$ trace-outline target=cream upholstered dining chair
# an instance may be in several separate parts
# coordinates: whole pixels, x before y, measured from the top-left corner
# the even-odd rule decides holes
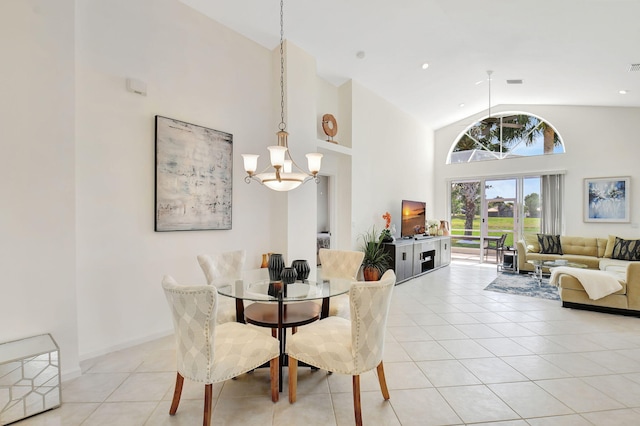
[[[396,277],[393,270],[387,270],[378,282],[354,282],[349,291],[351,314],[351,321],[338,317],[330,317],[303,327],[287,341],[287,348],[289,371],[289,400],[292,404],[296,401],[297,381],[297,366],[298,360],[315,367],[336,373],[352,375],[354,409],[356,424],[362,425],[359,375],[376,368],[383,397],[386,401],[390,397],[386,384],[382,359],[387,318]]]
[[[169,413],[175,415],[180,401],[184,378],[205,384],[205,391],[203,425],[209,426],[211,421],[212,384],[230,379],[259,367],[265,363],[270,361],[271,395],[272,401],[276,402],[279,396],[278,383],[279,344],[278,340],[247,325],[234,322],[216,324],[216,316],[218,297],[216,287],[207,285],[197,286],[179,286],[171,276],[164,276],[162,283],[166,298],[172,313],[177,351],[177,374],[173,399]]]
[[[323,279],[338,278],[343,278],[355,280],[364,257],[364,253],[360,251],[351,251],[327,249],[319,249],[319,255],[321,262],[321,275]]]
[[[242,278],[242,272],[245,264],[246,254],[246,250],[235,250],[212,255],[198,255],[197,258],[199,264],[205,275],[208,284],[215,286],[220,283],[228,284]],[[236,321],[236,309],[234,300],[232,298],[224,297],[219,302],[217,321],[219,324]]]
[[[364,253],[360,251],[350,251],[326,249],[319,249],[319,256],[321,263],[321,272],[320,274],[322,279],[341,278],[349,279],[355,281],[364,257]],[[349,298],[347,294],[338,296],[331,298],[330,305],[329,316],[333,316],[337,315],[349,319]]]

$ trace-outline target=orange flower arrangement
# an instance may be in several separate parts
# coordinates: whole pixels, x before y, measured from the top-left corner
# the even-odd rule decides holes
[[[394,241],[393,240],[392,231],[391,227],[390,229],[391,223],[391,216],[389,212],[384,212],[386,214],[382,215],[383,220],[384,218],[386,223],[385,228],[381,231],[380,236],[380,240],[386,242]],[[393,230],[394,233],[396,231],[394,230]]]
[[[383,216],[382,214],[382,218],[385,219],[386,224],[385,225],[385,229],[389,229],[391,222],[391,216],[389,212],[386,212]]]

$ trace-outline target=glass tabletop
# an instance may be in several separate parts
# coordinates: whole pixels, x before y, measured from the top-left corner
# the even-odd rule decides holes
[[[554,267],[565,266],[584,269],[588,268],[588,265],[580,263],[572,262],[559,262],[556,260],[551,261],[535,260],[529,260],[526,262],[535,265],[533,266],[540,267],[544,266],[547,267]]]
[[[345,279],[331,279],[319,282],[311,281],[291,283],[286,286],[286,294],[283,293],[282,301],[299,301],[321,299],[347,293],[353,280]],[[219,294],[238,299],[254,301],[269,301],[276,302],[279,300],[278,295],[278,284],[282,285],[281,282],[270,282],[268,279],[255,281],[237,280],[233,283],[217,285],[217,290]]]
[[[554,267],[565,266],[584,269],[588,268],[588,265],[580,263],[572,262],[566,262],[566,263],[554,261],[545,261],[543,266]]]

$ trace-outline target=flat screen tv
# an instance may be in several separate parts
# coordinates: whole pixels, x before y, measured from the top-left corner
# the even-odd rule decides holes
[[[412,237],[418,234],[425,234],[426,211],[426,203],[424,202],[406,200],[402,200],[401,237]]]

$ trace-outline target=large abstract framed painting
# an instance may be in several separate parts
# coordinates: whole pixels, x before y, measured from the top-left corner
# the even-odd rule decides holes
[[[611,177],[609,178],[588,178],[584,180],[585,185],[584,206],[584,222],[630,222],[630,177]]]
[[[155,231],[229,230],[232,225],[232,135],[227,133],[169,118],[156,115],[155,142],[156,154],[155,191]]]

